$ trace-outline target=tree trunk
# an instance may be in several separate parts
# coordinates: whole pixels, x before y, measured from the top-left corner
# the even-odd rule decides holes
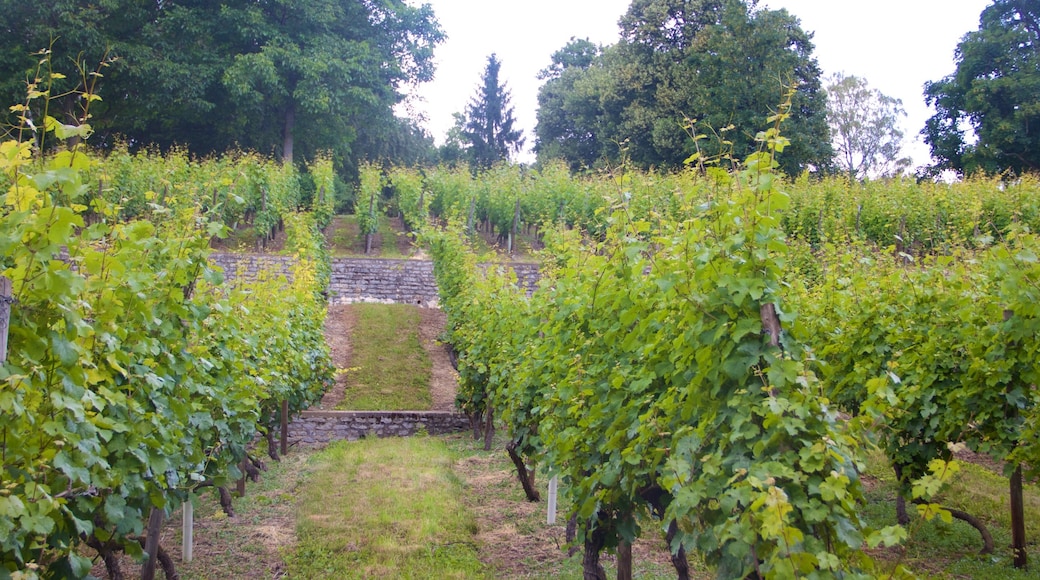
[[[677,580],[690,580],[689,566],[684,546],[680,545],[676,551],[671,553],[671,560],[677,574]],[[669,546],[671,552],[671,545],[678,531],[677,523],[673,520],[669,525],[666,536],[666,540]]]
[[[282,160],[284,164],[293,164],[294,135],[295,115],[295,103],[291,103],[288,107],[285,114],[283,134],[283,151]]]
[[[632,544],[624,540],[620,540],[617,550],[617,580],[633,580]]]
[[[898,464],[894,464],[893,469],[895,473],[898,488],[896,498],[896,507],[897,523],[904,526],[909,525],[910,519],[906,509],[906,502],[901,491],[903,483],[903,477],[902,466]]]
[[[488,406],[486,410],[486,420],[484,432],[484,451],[491,451],[495,431],[494,424],[494,412],[492,407]]]
[[[577,515],[572,515],[568,521],[565,530],[565,542],[570,545],[568,552],[568,558],[573,556],[578,552],[578,547],[574,543],[576,539],[577,531]]]
[[[280,461],[280,457],[278,451],[278,446],[273,429],[269,428],[265,436],[268,446],[268,454],[271,459],[275,461]]]
[[[125,577],[121,569],[119,557],[116,555],[111,542],[101,542],[96,536],[92,535],[86,539],[86,545],[97,551],[105,565],[109,580],[124,580]]]
[[[600,555],[605,543],[605,532],[600,524],[595,530],[586,532],[586,538],[584,544],[585,549],[583,559],[583,580],[607,580],[606,573],[600,562]]]
[[[218,500],[225,514],[229,517],[234,517],[235,513],[233,507],[233,499],[229,489],[225,486],[217,487],[220,500]]]
[[[533,477],[533,472],[528,469],[522,458],[516,451],[518,443],[515,439],[505,446],[508,454],[517,469],[518,477],[525,493],[526,499],[531,502],[536,502],[540,501],[540,495],[534,485]]]

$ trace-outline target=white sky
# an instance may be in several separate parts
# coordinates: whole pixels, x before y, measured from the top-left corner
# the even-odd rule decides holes
[[[436,50],[437,71],[435,80],[419,87],[413,107],[428,118],[427,127],[439,144],[453,123],[452,113],[461,112],[475,93],[489,54],[496,53],[502,64],[501,74],[511,92],[517,122],[526,139],[524,161],[532,160],[539,81],[536,74],[550,64],[551,54],[564,46],[571,37],[586,38],[597,44],[613,44],[618,38],[617,21],[628,8],[629,0],[415,0],[431,4],[448,39]],[[908,115],[904,121],[905,153],[913,157],[914,167],[929,162],[928,149],[918,135],[931,112],[924,102],[923,84],[954,72],[954,51],[963,34],[978,28],[979,13],[991,2],[984,0],[761,0],[759,4],[772,9],[785,8],[800,19],[803,29],[814,33],[815,55],[825,75],[837,72],[864,77],[872,87],[901,100]]]

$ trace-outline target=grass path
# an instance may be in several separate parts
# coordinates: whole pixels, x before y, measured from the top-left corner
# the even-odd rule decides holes
[[[325,578],[441,578],[470,579],[491,577],[479,558],[475,536],[477,524],[460,499],[463,488],[451,469],[452,453],[441,440],[427,437],[338,442],[311,457],[312,474],[300,493],[297,517],[297,546],[288,559],[289,577],[314,579]]]

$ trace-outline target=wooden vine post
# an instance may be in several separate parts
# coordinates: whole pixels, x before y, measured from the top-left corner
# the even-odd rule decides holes
[[[244,497],[246,493],[246,487],[247,469],[246,465],[249,460],[248,457],[244,457],[240,465],[240,469],[242,474],[240,479],[237,482],[237,492],[239,497]]]
[[[286,399],[281,402],[280,416],[280,452],[283,456],[287,454],[288,446],[289,411],[288,400]]]
[[[1010,501],[1012,536],[1013,561],[1015,568],[1023,569],[1027,568],[1026,536],[1025,531],[1023,485],[1023,478],[1022,467],[1019,463],[1010,477]],[[1006,323],[1015,315],[1012,310],[1004,309],[1003,318]],[[1017,410],[1009,408],[1007,412],[1009,418],[1017,416]]]
[[[370,196],[369,215],[370,220],[375,218],[375,192],[372,192]],[[365,253],[366,255],[370,254],[372,245],[373,237],[373,232],[366,232],[366,248]]]
[[[160,536],[164,515],[163,510],[153,507],[150,512],[146,533],[144,549],[148,557],[142,569],[141,576],[142,580],[153,580],[155,576],[155,571],[158,555]]]
[[[6,277],[0,277],[0,364],[5,363],[7,358],[8,340],[10,314],[11,306],[13,302],[12,281]]]

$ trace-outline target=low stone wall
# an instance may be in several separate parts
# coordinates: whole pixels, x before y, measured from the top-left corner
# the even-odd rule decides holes
[[[431,261],[424,260],[378,259],[351,258],[351,259],[333,259],[329,291],[330,303],[377,302],[404,303],[426,306],[437,306],[438,294]]]
[[[323,445],[336,440],[356,440],[371,434],[379,437],[400,436],[411,436],[421,429],[432,435],[464,431],[470,428],[469,420],[463,415],[457,413],[437,411],[305,411],[289,423],[289,443],[307,446]]]
[[[247,280],[256,280],[259,272],[265,271],[290,277],[295,258],[291,256],[285,256],[266,254],[240,253],[228,253],[212,252],[210,256],[210,261],[224,270],[226,279],[243,278]]]
[[[421,260],[362,258],[333,258],[329,289],[329,303],[381,302],[388,303],[406,303],[435,308],[439,298],[431,260]],[[222,267],[228,280],[238,277],[254,281],[260,271],[267,271],[291,277],[294,257],[263,254],[229,253],[212,253],[211,260],[214,264]],[[512,268],[516,272],[520,286],[530,294],[536,287],[540,276],[538,263],[503,263],[495,266]]]

